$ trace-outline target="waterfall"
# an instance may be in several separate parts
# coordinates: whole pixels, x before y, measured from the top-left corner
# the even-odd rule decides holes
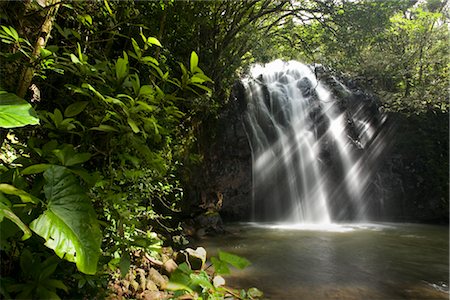
[[[355,106],[352,114],[345,107],[343,100],[337,97],[332,90],[339,90],[342,98],[354,99],[351,91],[335,77],[327,75],[325,79],[319,78],[315,68],[295,61],[285,62],[278,60],[263,66],[258,64],[251,68],[250,74],[243,82],[246,91],[247,105],[245,124],[252,152],[253,200],[252,208],[254,221],[283,221],[294,223],[328,224],[340,218],[350,218],[354,220],[365,220],[367,210],[363,199],[369,178],[369,174],[361,150],[374,140],[375,132],[371,118],[363,113],[364,107]]]

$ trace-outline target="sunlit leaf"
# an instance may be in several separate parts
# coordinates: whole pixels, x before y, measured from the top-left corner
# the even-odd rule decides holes
[[[212,256],[211,261],[214,267],[215,272],[218,274],[230,274],[230,270],[228,267],[227,263],[215,257],[213,257]]]
[[[45,245],[54,250],[58,256],[72,262],[76,263],[78,269],[82,272],[88,274],[95,274],[100,253],[101,234],[98,222],[95,215],[95,212],[85,192],[80,185],[76,177],[64,167],[58,166],[53,166],[43,173],[46,181],[44,188],[45,195],[48,201],[47,210],[30,224],[31,229],[46,240]]]
[[[190,70],[193,74],[198,65],[198,56],[195,51],[192,51],[190,59]]]
[[[28,102],[14,94],[10,93],[0,93],[0,127],[7,128],[11,128],[20,127],[28,125],[35,125],[39,124],[39,120],[36,113]]]
[[[0,184],[0,192],[1,192],[5,194],[14,195],[20,197],[21,200],[26,203],[33,203],[37,204],[40,200],[24,191],[17,188],[11,185],[7,184]]]
[[[226,252],[222,251],[219,251],[219,259],[230,264],[235,267],[239,269],[243,269],[250,265],[250,262],[246,259],[242,257]]]
[[[195,273],[194,273],[190,275],[191,280],[191,284],[196,285],[198,285],[205,289],[210,289],[210,290],[214,289],[214,287],[212,283],[211,283],[207,274],[204,270],[197,274]]]
[[[160,47],[162,47],[162,46],[158,39],[157,39],[153,37],[149,37],[147,40],[147,43],[150,44],[156,45]]]
[[[141,60],[141,61],[145,62],[149,62],[155,64],[155,65],[159,65],[159,62],[154,58],[150,56],[144,56],[146,57],[142,57]]]
[[[129,125],[133,131],[134,133],[138,133],[140,130],[139,128],[133,119],[129,118],[128,117],[127,121]]]
[[[112,17],[113,13],[109,5],[108,0],[104,0],[105,7],[110,15],[111,15]]]
[[[136,54],[138,59],[141,58],[142,54],[142,50],[140,48],[138,44],[134,38],[131,39],[133,48]]]
[[[81,62],[78,57],[77,58],[74,54],[70,54],[71,61],[75,64],[81,64]]]
[[[47,49],[43,48],[40,50],[40,54],[41,58],[46,58],[52,55],[52,52]]]
[[[152,95],[154,92],[154,88],[153,90],[152,86],[148,85],[145,85],[141,86],[141,87],[139,91],[139,95]]]

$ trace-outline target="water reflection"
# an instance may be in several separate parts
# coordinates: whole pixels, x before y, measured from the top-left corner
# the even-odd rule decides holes
[[[217,249],[229,251],[247,258],[253,263],[248,269],[236,272],[228,278],[228,282],[241,287],[255,286],[262,289],[270,299],[448,299],[448,278],[449,274],[448,243],[448,228],[443,227],[411,224],[347,224],[323,226],[302,224],[291,226],[280,224],[236,224],[228,228],[232,232],[228,235],[203,241],[212,256]]]

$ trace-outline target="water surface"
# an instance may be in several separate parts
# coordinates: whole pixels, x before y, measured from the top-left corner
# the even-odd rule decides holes
[[[413,224],[367,224],[324,227],[316,226],[289,226],[265,224],[232,224],[227,227],[230,234],[209,238],[201,243],[207,247],[209,255],[215,255],[218,249],[238,254],[250,260],[253,264],[245,270],[235,270],[227,279],[227,283],[236,287],[246,288],[254,286],[264,291],[267,299],[386,299],[448,299],[449,269],[448,227]]]

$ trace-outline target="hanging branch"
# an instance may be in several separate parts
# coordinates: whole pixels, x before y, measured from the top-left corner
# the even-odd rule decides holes
[[[34,64],[39,58],[41,51],[46,45],[50,35],[53,25],[54,20],[57,14],[61,1],[62,0],[50,0],[47,6],[51,6],[40,29],[40,31],[36,42],[30,59],[29,64],[24,70],[21,77],[19,82],[19,86],[17,90],[17,95],[22,98],[24,98],[33,78],[35,70]]]

